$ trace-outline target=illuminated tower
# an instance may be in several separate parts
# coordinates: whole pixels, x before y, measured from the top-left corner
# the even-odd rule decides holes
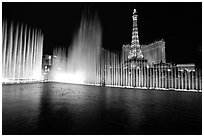
[[[135,58],[140,59],[144,58],[143,57],[141,49],[139,42],[138,31],[137,22],[137,18],[138,14],[137,16],[136,12],[137,14],[136,9],[134,9],[132,19],[133,17],[133,26],[132,37],[131,46],[128,57],[130,59]]]

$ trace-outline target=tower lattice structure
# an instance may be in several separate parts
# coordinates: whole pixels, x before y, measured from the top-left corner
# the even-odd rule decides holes
[[[132,15],[133,21],[133,26],[132,35],[131,48],[129,52],[128,58],[130,59],[135,58],[139,59],[143,59],[143,53],[142,55],[141,47],[139,43],[138,28],[137,23],[137,19],[138,15],[135,13],[137,13],[135,8],[133,11],[133,17]]]

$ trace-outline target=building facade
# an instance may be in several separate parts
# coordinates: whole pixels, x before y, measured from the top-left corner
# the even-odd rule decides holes
[[[134,57],[134,60],[138,60],[139,62],[147,62],[148,65],[153,66],[151,65],[163,62],[161,63],[166,63],[165,47],[165,43],[164,40],[157,41],[153,43],[146,45],[140,45],[139,40],[138,31],[137,20],[137,16],[136,11],[134,8],[133,15],[133,24],[132,39],[131,44],[129,44],[123,45],[122,50],[122,57],[124,61],[125,62],[133,60]],[[141,61],[139,61],[140,59]],[[131,64],[133,64],[132,62]]]
[[[165,47],[165,43],[164,40],[159,40],[161,41],[157,41],[153,43],[147,45],[143,45],[141,46],[142,52],[143,55],[145,59],[147,59],[149,65],[157,64],[163,62],[161,63],[166,63]]]
[[[43,75],[42,73],[43,79],[45,81],[49,81],[51,71],[53,63],[53,56],[51,55],[43,55],[42,60],[42,71]]]

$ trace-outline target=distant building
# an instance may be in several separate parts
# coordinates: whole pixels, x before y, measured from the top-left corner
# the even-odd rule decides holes
[[[178,64],[176,65],[179,71],[187,71],[188,72],[195,71],[195,64]]]
[[[45,78],[42,78],[46,81],[48,81],[50,76],[49,77],[52,66],[53,62],[53,56],[51,55],[43,55],[42,60],[42,65],[43,77]]]
[[[146,45],[140,45],[139,40],[137,22],[137,16],[136,11],[134,8],[133,15],[133,24],[132,39],[131,44],[123,45],[122,50],[122,58],[124,63],[129,62],[127,63],[132,65],[131,66],[137,67],[138,65],[139,64],[143,66],[149,65],[151,66],[158,63],[166,63],[165,48],[165,44],[164,40],[157,41],[153,43]]]
[[[157,41],[153,43],[147,45],[143,45],[141,46],[142,52],[143,55],[145,59],[147,59],[149,65],[157,64],[158,63],[163,62],[161,63],[166,63],[165,47],[165,43],[164,40],[159,40],[161,41]]]

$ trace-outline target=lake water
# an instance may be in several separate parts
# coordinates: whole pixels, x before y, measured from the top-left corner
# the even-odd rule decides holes
[[[101,87],[84,85],[79,85],[59,83],[36,83],[32,84],[24,84],[2,85],[2,126],[3,134],[54,134],[70,134],[81,135],[79,134],[110,135],[143,134],[147,135],[164,134],[162,135],[189,134],[202,134],[202,93],[190,92],[161,91],[155,90],[130,89],[120,88]]]

